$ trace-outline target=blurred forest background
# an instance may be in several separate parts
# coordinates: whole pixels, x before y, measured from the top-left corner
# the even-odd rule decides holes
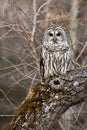
[[[79,63],[77,64],[85,66],[87,63],[87,0],[0,0],[0,130],[6,130],[7,127],[14,115],[14,113],[20,104],[27,94],[30,87],[34,84],[38,82],[40,82],[41,79],[39,71],[39,64],[41,44],[44,30],[48,27],[51,26],[55,26],[53,25],[59,26],[65,29],[67,33],[69,43],[73,48],[74,55],[72,55],[74,61]],[[73,118],[69,118],[72,121],[66,122],[66,117],[61,119],[59,122],[61,127],[61,130],[87,130],[87,103],[83,103],[74,107],[70,108],[69,112],[70,112]],[[67,126],[68,128],[64,127]]]

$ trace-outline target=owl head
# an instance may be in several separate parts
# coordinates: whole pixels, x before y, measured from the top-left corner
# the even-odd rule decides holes
[[[66,42],[67,40],[67,38],[65,32],[62,28],[58,27],[50,27],[46,29],[44,33],[43,42],[47,42],[50,43],[48,42],[52,43],[51,42],[55,44],[62,43],[62,42]]]
[[[43,40],[43,47],[50,51],[61,51],[62,52],[63,50],[63,53],[66,49],[66,52],[69,48],[69,45],[67,39],[67,37],[64,30],[62,28],[58,27],[49,27],[49,29],[48,27],[44,33]]]

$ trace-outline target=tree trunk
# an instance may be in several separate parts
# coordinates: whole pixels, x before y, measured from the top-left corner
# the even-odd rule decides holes
[[[70,71],[65,75],[56,76],[48,78],[44,83],[39,83],[32,87],[27,96],[18,109],[11,123],[8,128],[8,130],[55,130],[56,126],[55,121],[56,123],[59,118],[60,120],[61,114],[62,116],[64,112],[72,106],[85,101],[87,100],[87,66],[83,68]]]

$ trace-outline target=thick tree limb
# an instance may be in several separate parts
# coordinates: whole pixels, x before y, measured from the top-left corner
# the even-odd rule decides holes
[[[54,122],[59,119],[62,114],[70,107],[76,104],[83,102],[87,100],[87,66],[76,70],[73,70],[69,72],[64,76],[60,75],[61,76],[57,76],[51,77],[48,79],[43,83],[39,83],[32,87],[27,96],[25,100],[24,100],[19,108],[16,113],[14,118],[9,126],[8,130],[52,130]]]

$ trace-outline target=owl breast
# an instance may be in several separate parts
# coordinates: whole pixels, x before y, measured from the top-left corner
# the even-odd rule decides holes
[[[60,74],[65,74],[68,69],[69,65],[70,58],[70,54],[69,49],[67,50],[64,49],[63,51],[63,47],[61,51],[51,51],[45,47],[43,47],[42,52],[42,57],[44,61],[44,67],[43,65],[44,69],[44,76],[43,74],[44,79],[50,77],[48,76],[52,76]]]

